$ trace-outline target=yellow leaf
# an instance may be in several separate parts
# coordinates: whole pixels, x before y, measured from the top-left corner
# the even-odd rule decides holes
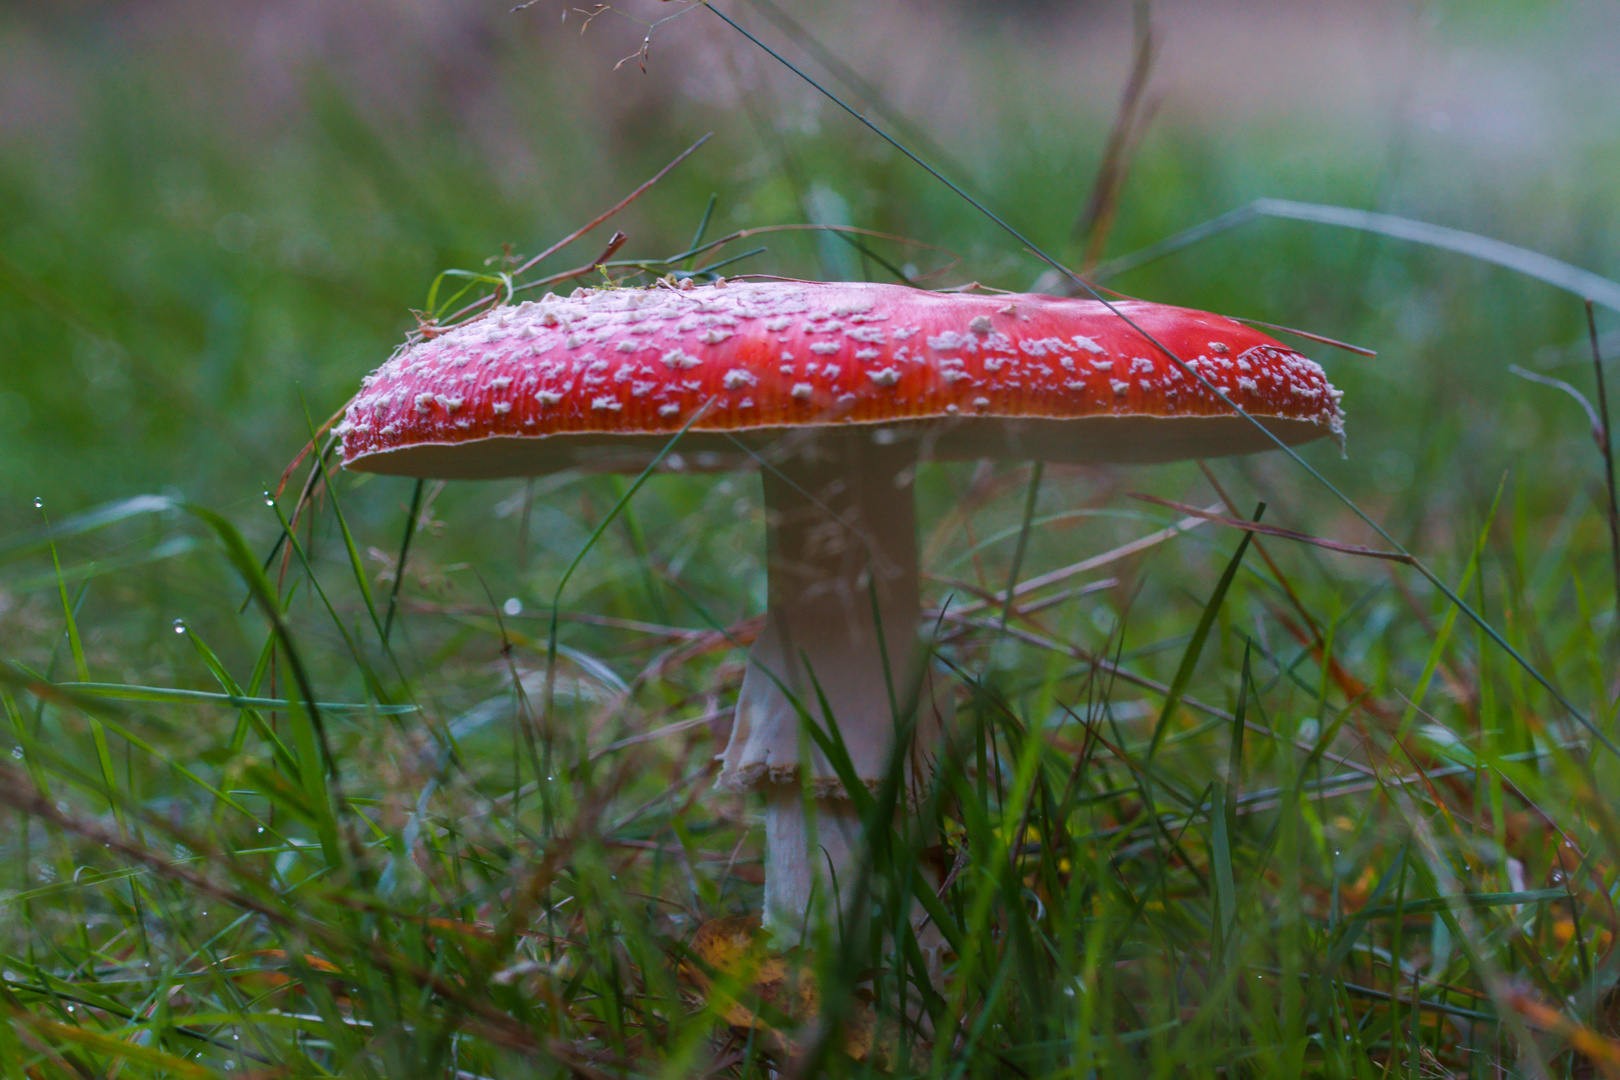
[[[678,971],[704,998],[709,1008],[728,1026],[759,1031],[773,1054],[787,1058],[797,1057],[814,1034],[821,1009],[821,999],[809,957],[797,950],[784,954],[771,950],[758,918],[730,916],[705,923],[696,931]],[[885,1037],[878,1038],[879,1023],[867,994],[860,993],[845,1014],[842,1043],[845,1054],[858,1061],[889,1059],[898,1045],[897,1033],[885,1025]]]

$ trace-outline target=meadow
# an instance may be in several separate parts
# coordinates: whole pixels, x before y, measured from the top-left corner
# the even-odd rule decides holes
[[[1126,94],[1141,30],[1130,5],[717,5],[780,59],[702,6],[269,8],[179,1],[0,12],[0,750],[0,1077],[1026,1076],[1620,1077],[1619,535],[1607,434],[1620,330],[1620,31],[1603,3],[1357,4],[1310,15],[1286,5],[1155,5],[1143,94]],[[917,474],[919,537],[936,668],[950,679],[960,732],[916,830],[874,812],[866,933],[786,943],[752,935],[762,890],[759,806],[712,784],[766,586],[758,474],[622,476],[575,470],[529,480],[424,483],[339,470],[321,432],[368,372],[465,283],[469,300],[706,141],[612,217],[520,279],[587,270],[550,287],[755,274],[1022,290],[1066,287],[1031,249],[780,62],[789,60],[1056,260],[1126,294],[1274,323],[1344,391],[1349,438],[1280,454],[1136,467],[931,462]],[[927,973],[904,920],[921,889],[948,948],[942,972]]]

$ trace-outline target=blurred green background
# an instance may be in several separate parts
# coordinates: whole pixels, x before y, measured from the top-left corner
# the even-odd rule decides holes
[[[718,137],[615,223],[631,235],[625,254],[666,255],[684,246],[713,191],[717,228],[839,218],[951,250],[964,261],[936,282],[1029,288],[1041,266],[988,223],[707,12],[635,0],[586,16],[563,2],[511,12],[505,3],[163,3],[8,4],[0,21],[0,529],[31,526],[35,494],[60,513],[112,496],[162,488],[226,506],[259,493],[306,436],[304,409],[324,420],[402,335],[436,271],[512,250],[529,254],[595,215],[706,130]],[[1147,95],[1156,111],[1137,152],[1105,252],[1120,254],[1263,195],[1322,201],[1405,214],[1507,240],[1620,276],[1620,21],[1611,2],[1362,3],[1158,3],[1151,12],[1162,44]],[[1112,282],[1132,294],[1299,326],[1378,347],[1373,362],[1313,348],[1347,392],[1355,476],[1393,488],[1437,480],[1430,440],[1445,440],[1488,475],[1513,452],[1545,447],[1544,467],[1562,468],[1577,418],[1563,401],[1503,375],[1509,362],[1556,370],[1584,363],[1578,305],[1564,294],[1456,258],[1308,225],[1264,222]],[[907,119],[896,131],[1055,255],[1078,257],[1071,229],[1087,197],[1131,56],[1129,3],[813,4],[793,16],[875,91],[839,79],[745,0],[726,8],[860,108]],[[739,269],[818,276],[884,272],[841,248],[780,234]],[[932,269],[943,261],[924,250],[885,246],[886,257]],[[550,264],[570,266],[599,250],[606,228]],[[650,33],[644,73],[632,55]]]

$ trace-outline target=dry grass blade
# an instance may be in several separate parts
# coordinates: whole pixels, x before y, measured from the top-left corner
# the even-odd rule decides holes
[[[1535,1029],[1554,1034],[1566,1040],[1575,1049],[1589,1060],[1610,1080],[1620,1080],[1620,1043],[1593,1030],[1526,992],[1515,990],[1504,995],[1508,1004]]]
[[[1532,277],[1615,311],[1620,311],[1620,283],[1535,251],[1472,233],[1403,217],[1331,205],[1263,197],[1131,254],[1114,259],[1097,268],[1093,276],[1100,281],[1132,270],[1204,240],[1266,216],[1369,232],[1460,254]]]
[[[1532,382],[1562,391],[1581,406],[1588,420],[1591,434],[1595,442],[1601,450],[1607,451],[1604,427],[1597,410],[1590,401],[1578,388],[1565,381],[1530,371],[1518,365],[1509,365],[1508,370],[1513,374]]]
[[[1016,599],[1032,592],[1089,572],[1139,553],[1193,529],[1214,517],[1218,506],[1202,511],[1192,510],[1187,517],[1170,526],[1087,559],[1037,576],[1020,583],[1011,591],[1011,598]],[[990,594],[984,599],[952,607],[952,617],[969,616],[987,608],[1005,604],[1010,597],[1005,590]]]
[[[1608,519],[1611,547],[1611,558],[1615,584],[1617,612],[1620,612],[1620,496],[1617,496],[1612,435],[1600,341],[1597,330],[1593,303],[1590,299],[1585,302],[1585,313],[1592,354],[1595,381],[1598,393],[1598,408],[1600,423],[1600,446],[1603,456],[1608,504]]]
[[[1130,497],[1149,502],[1239,530],[1286,539],[1341,553],[1414,565],[1417,561],[1410,554],[1373,548],[1324,539],[1282,528],[1260,524],[1198,509],[1184,504],[1143,493],[1130,493]]]
[[[1346,342],[1317,333],[1296,328],[1250,318],[1233,316],[1239,322],[1289,334],[1357,355],[1372,358],[1378,355],[1376,350]]]
[[[1086,238],[1086,248],[1080,269],[1083,275],[1096,265],[1105,244],[1118,207],[1133,155],[1157,108],[1156,103],[1143,103],[1159,43],[1152,24],[1150,6],[1145,0],[1139,0],[1134,6],[1135,28],[1132,64],[1087,204],[1073,226],[1074,236]]]

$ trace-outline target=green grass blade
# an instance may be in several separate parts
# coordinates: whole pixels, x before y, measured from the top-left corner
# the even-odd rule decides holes
[[[1245,532],[1203,610],[1191,638],[1187,644],[1154,728],[1148,747],[1144,754],[1144,762],[1151,763],[1168,727],[1169,722],[1185,692],[1213,624],[1241,564],[1244,555],[1254,534]],[[1266,506],[1262,502],[1255,511],[1254,520],[1259,520]]]
[[[293,700],[255,697],[238,694],[124,684],[78,682],[61,682],[54,685],[62,689],[114,700],[210,705],[242,709],[286,710],[292,706]],[[411,704],[383,705],[379,704],[318,701],[312,704],[323,713],[338,715],[402,715],[418,711],[418,706]]]

